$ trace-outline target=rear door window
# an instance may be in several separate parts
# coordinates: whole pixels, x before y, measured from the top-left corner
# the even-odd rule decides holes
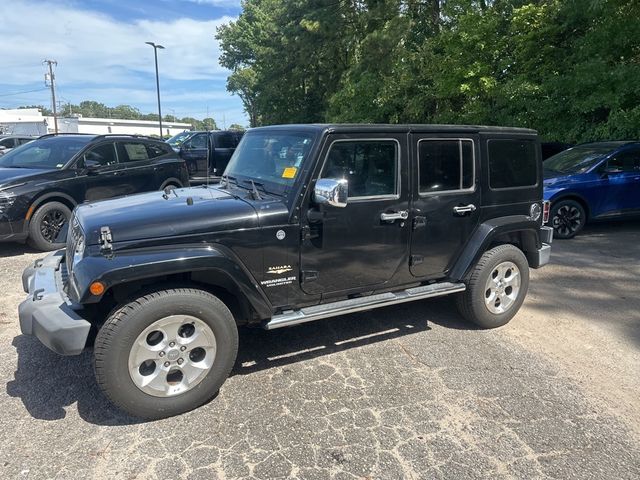
[[[532,140],[516,139],[488,139],[489,184],[492,189],[520,188],[536,186],[538,182],[536,142]]]
[[[473,141],[469,139],[421,139],[418,143],[419,190],[420,194],[449,192],[473,189],[474,185],[474,166]]]
[[[237,144],[235,137],[232,133],[226,133],[224,134],[220,134],[215,137],[215,148],[236,148]]]
[[[146,145],[144,143],[136,142],[122,142],[121,144],[123,156],[122,161],[126,163],[130,163],[144,161],[149,160],[149,156]]]

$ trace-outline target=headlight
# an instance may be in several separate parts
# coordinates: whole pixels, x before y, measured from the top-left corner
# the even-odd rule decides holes
[[[81,234],[77,240],[75,246],[73,253],[73,258],[72,263],[74,267],[83,257],[85,248],[85,242],[84,235]]]
[[[13,192],[0,192],[0,214],[6,212],[13,204],[15,202],[16,196]]]

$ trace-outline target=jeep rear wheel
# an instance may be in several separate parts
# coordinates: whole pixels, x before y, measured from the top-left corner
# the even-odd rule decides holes
[[[218,298],[205,291],[186,288],[176,288],[151,293],[132,300],[113,312],[99,331],[95,342],[94,365],[97,382],[110,400],[121,409],[136,417],[154,419],[172,416],[194,409],[213,398],[230,373],[236,358],[238,343],[237,327],[230,311]]]
[[[525,299],[529,283],[529,267],[525,255],[516,247],[512,245],[500,245],[484,253],[472,271],[467,284],[467,290],[458,296],[457,305],[460,312],[465,318],[483,328],[495,328],[506,324],[515,316]]]

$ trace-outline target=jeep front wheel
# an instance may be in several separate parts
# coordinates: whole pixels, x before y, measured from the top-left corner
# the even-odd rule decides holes
[[[494,328],[504,325],[510,321],[520,308],[526,296],[529,283],[529,266],[526,258],[520,249],[512,245],[498,245],[484,253],[472,271],[467,284],[467,290],[458,296],[457,305],[460,312],[465,318],[483,328]]]
[[[218,298],[205,291],[187,288],[178,288],[159,291],[138,297],[115,310],[99,331],[95,342],[94,365],[97,382],[106,395],[117,407],[138,418],[155,419],[173,416],[196,408],[213,398],[230,373],[235,361],[238,345],[238,331],[231,312]]]

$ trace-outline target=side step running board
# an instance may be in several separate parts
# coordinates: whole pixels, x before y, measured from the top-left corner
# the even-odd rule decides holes
[[[367,310],[410,301],[440,296],[463,291],[467,288],[464,283],[452,283],[446,282],[412,288],[397,292],[391,292],[356,298],[294,310],[289,310],[273,316],[271,320],[264,324],[263,328],[269,330],[308,322],[335,316]]]

